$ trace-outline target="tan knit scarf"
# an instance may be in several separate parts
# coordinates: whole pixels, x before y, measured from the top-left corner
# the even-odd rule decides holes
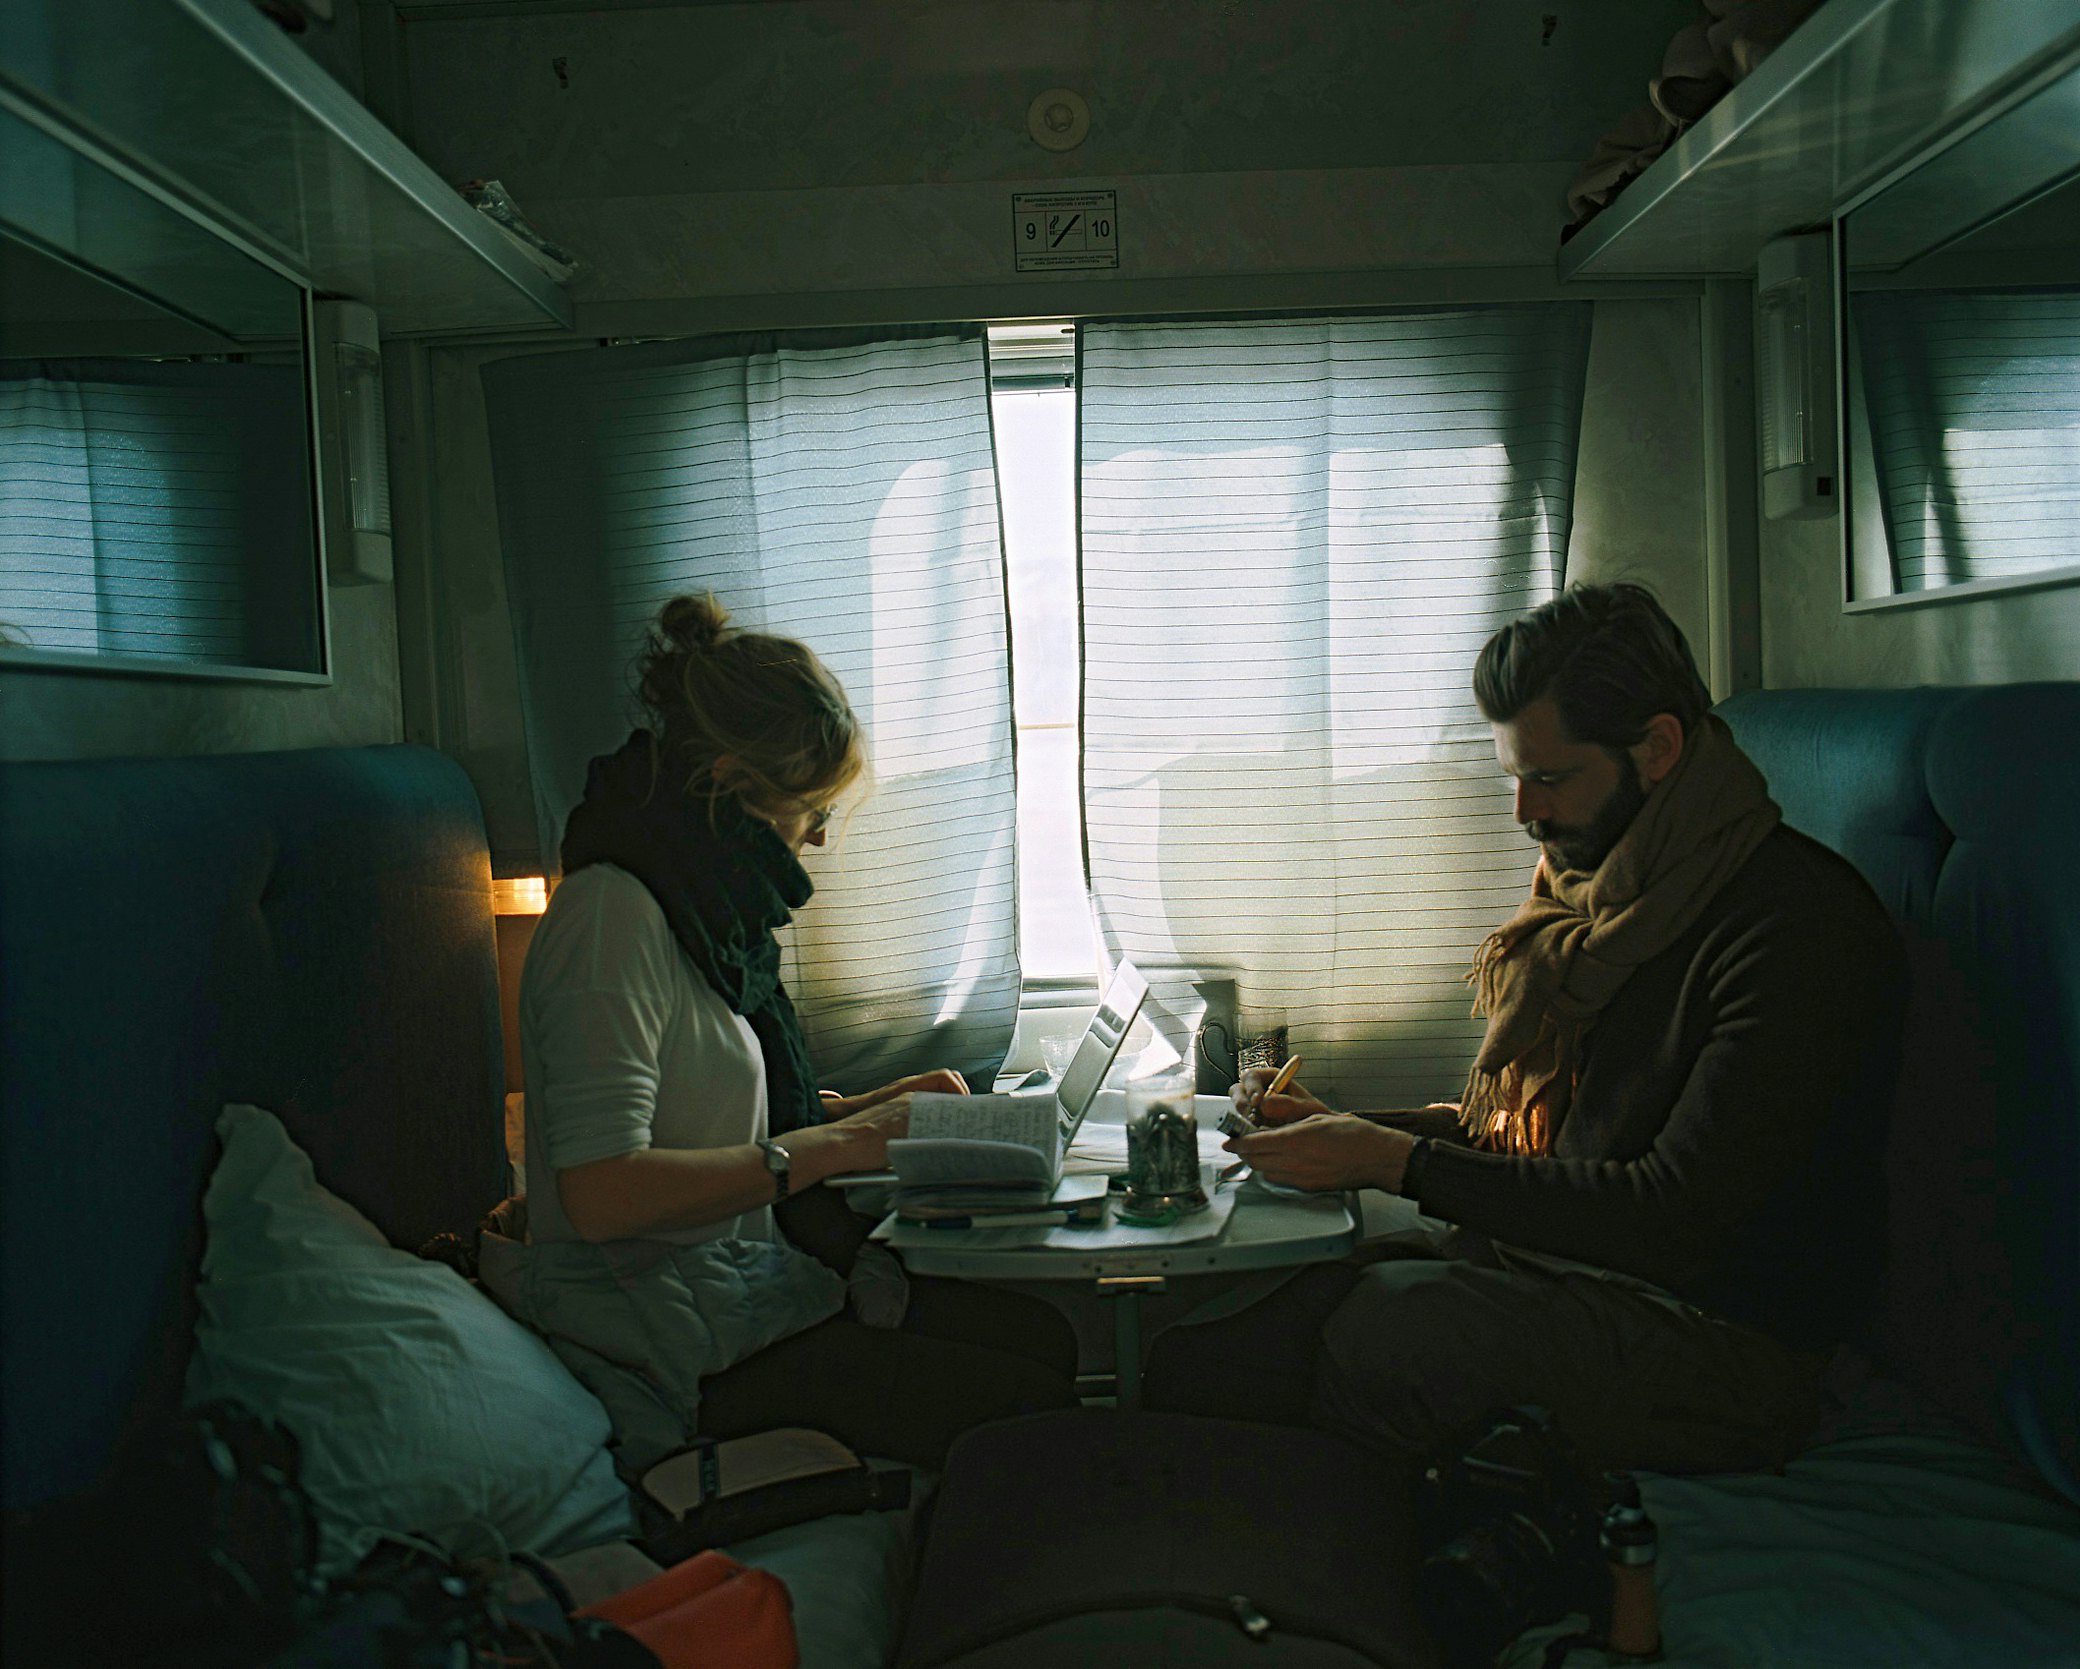
[[[1636,968],[1676,942],[1779,822],[1781,815],[1762,778],[1719,718],[1709,714],[1690,733],[1678,765],[1651,790],[1634,820],[1598,869],[1553,873],[1542,859],[1529,896],[1510,921],[1482,942],[1467,978],[1476,990],[1474,1014],[1488,1018],[1486,1034],[1461,1100],[1460,1119],[1479,1147],[1519,1154],[1550,1154],[1571,1102],[1582,1040]]]

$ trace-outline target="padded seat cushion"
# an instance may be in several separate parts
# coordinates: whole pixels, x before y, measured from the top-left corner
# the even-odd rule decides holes
[[[1931,798],[1924,761],[1931,733],[1959,692],[1945,688],[1901,691],[1820,690],[1757,692],[1732,697],[1716,709],[1765,775],[1787,822],[1852,861],[1897,921],[1925,925],[1932,907],[1937,877],[1953,838]]]
[[[2080,1500],[2080,907],[2073,854],[2080,825],[2080,683],[1962,689],[1768,691],[1735,696],[1718,709],[1764,774],[1788,821],[1849,857],[1899,921],[1914,970],[1914,993],[1888,1155],[1889,1247],[1883,1304],[1865,1341],[1883,1363],[1982,1435],[2022,1449],[2052,1485]]]
[[[1984,1041],[1999,1206],[1996,1233],[2012,1275],[2013,1357],[2000,1388],[2003,1411],[2034,1462],[2071,1497],[2080,1501],[2080,860],[2080,683],[2003,686],[1967,692],[1944,712],[1930,739],[1926,769],[1932,802],[1956,840],[1943,865],[1934,902],[1934,934],[1953,951],[1976,1002],[1976,1021]]]

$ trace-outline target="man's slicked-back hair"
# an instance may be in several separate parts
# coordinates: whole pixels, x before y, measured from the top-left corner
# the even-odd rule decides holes
[[[1572,585],[1558,597],[1496,632],[1482,648],[1474,671],[1474,694],[1484,716],[1492,723],[1508,722],[1536,700],[1550,696],[1574,742],[1618,749],[1640,742],[1654,714],[1673,713],[1688,736],[1710,707],[1710,697],[1685,638],[1651,592],[1639,584],[1621,583]]]

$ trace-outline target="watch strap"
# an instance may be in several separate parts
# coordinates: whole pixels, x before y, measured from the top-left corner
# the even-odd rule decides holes
[[[756,1144],[764,1155],[766,1166],[773,1177],[775,1186],[774,1199],[776,1203],[787,1198],[791,1190],[791,1155],[780,1143],[769,1138],[758,1138]]]

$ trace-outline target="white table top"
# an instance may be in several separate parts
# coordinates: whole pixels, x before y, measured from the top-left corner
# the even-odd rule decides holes
[[[1014,1280],[1085,1280],[1106,1276],[1231,1272],[1290,1266],[1340,1257],[1356,1243],[1358,1223],[1345,1194],[1294,1196],[1270,1194],[1252,1180],[1221,1184],[1236,1195],[1233,1213],[1218,1237],[1175,1244],[1083,1249],[1063,1244],[1074,1232],[1033,1228],[942,1230],[886,1220],[875,1236],[898,1252],[907,1268],[921,1275]],[[1100,1093],[1063,1166],[1065,1174],[1123,1171],[1126,1163],[1123,1099],[1115,1092]],[[1228,1104],[1224,1097],[1197,1097],[1201,1158],[1217,1167],[1233,1162],[1213,1124]]]

